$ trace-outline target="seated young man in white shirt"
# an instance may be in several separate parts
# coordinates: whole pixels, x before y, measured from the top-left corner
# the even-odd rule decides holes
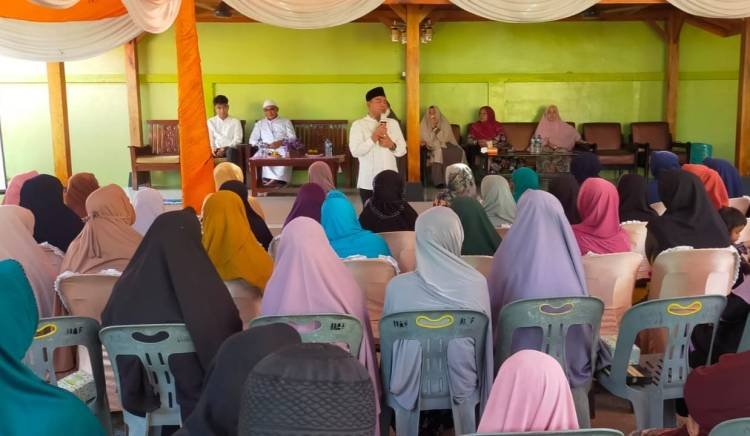
[[[216,95],[213,100],[215,116],[208,119],[208,126],[211,150],[214,157],[225,157],[242,168],[245,168],[245,164],[239,161],[240,154],[237,145],[241,143],[243,138],[243,132],[240,120],[229,116],[229,109],[228,98],[223,95]]]
[[[349,146],[352,156],[359,160],[359,171],[357,185],[363,205],[373,194],[373,179],[379,173],[385,170],[398,171],[396,158],[406,155],[406,142],[401,131],[399,123],[395,120],[386,116],[388,105],[383,87],[376,87],[366,93],[368,115],[352,123],[349,138]]]
[[[296,135],[292,124],[290,120],[278,116],[279,107],[273,100],[265,100],[263,106],[264,118],[256,122],[250,136],[249,143],[255,147],[262,143],[266,145],[268,149],[274,149],[283,157],[287,157],[288,153],[282,142],[288,139],[296,139]],[[263,167],[262,174],[263,179],[266,186],[282,186],[290,182],[292,175],[292,167],[279,166],[277,167]]]

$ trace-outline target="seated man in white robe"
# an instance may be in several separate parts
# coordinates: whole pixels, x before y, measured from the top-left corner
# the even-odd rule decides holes
[[[250,137],[249,143],[254,146],[259,146],[263,144],[269,149],[275,149],[282,157],[288,157],[288,152],[282,144],[284,140],[297,138],[292,124],[290,120],[278,116],[278,106],[273,100],[266,100],[263,104],[264,118],[256,122]],[[277,166],[279,167],[263,167],[262,174],[264,182],[267,186],[282,186],[290,182],[292,174],[292,167]]]
[[[213,99],[215,115],[207,120],[211,149],[214,157],[225,157],[230,161],[244,168],[245,165],[239,161],[240,155],[237,145],[241,143],[243,138],[243,131],[241,121],[228,115],[229,109],[228,98],[223,95],[218,95]]]

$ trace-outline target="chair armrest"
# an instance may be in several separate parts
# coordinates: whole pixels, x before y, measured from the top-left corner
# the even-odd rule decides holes
[[[623,144],[622,145],[622,149],[627,150],[635,154],[638,154],[640,150],[641,150],[643,145],[641,144],[633,144],[625,143]]]
[[[672,142],[670,146],[671,149],[675,149],[675,148],[684,150],[688,155],[689,156],[691,146],[691,142]]]
[[[153,151],[151,146],[150,145],[140,146],[131,146],[133,145],[127,147],[130,149],[131,156],[135,157],[136,156],[153,155]]]
[[[574,145],[574,150],[586,151],[595,153],[597,150],[597,144],[595,143],[591,143],[583,141],[577,141]]]

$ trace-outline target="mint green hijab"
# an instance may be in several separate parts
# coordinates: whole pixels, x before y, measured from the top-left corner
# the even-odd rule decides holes
[[[530,168],[526,167],[522,167],[514,171],[511,176],[514,186],[513,198],[518,202],[522,194],[529,189],[538,190],[540,187],[538,174]]]
[[[20,264],[14,260],[0,261],[0,341],[0,413],[0,426],[3,435],[43,435],[60,434],[61,430],[66,434],[81,436],[99,436],[105,434],[96,419],[83,402],[64,390],[48,384],[34,374],[22,361],[33,340],[38,321],[37,307],[32,289]]]

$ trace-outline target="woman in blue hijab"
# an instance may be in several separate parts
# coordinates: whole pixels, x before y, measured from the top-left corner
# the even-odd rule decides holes
[[[340,258],[346,258],[351,256],[360,255],[369,258],[377,258],[382,255],[387,256],[391,255],[388,245],[381,236],[363,229],[359,221],[353,206],[343,193],[333,190],[327,194],[326,199],[323,203],[321,213],[321,222],[331,246]]]
[[[714,158],[706,158],[703,163],[706,166],[718,172],[726,187],[730,198],[742,197],[744,195],[744,191],[740,175],[736,167],[726,160]]]
[[[648,204],[660,202],[659,189],[659,179],[662,172],[673,169],[681,169],[678,156],[670,151],[655,151],[651,153],[650,162],[650,170],[654,179],[649,181],[647,195]]]

